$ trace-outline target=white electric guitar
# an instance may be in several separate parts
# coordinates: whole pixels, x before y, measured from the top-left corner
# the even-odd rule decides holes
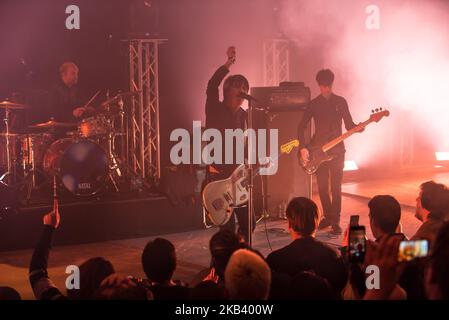
[[[227,223],[231,217],[235,207],[239,207],[243,205],[248,201],[249,195],[247,187],[249,181],[248,168],[248,164],[242,164],[236,168],[229,178],[208,183],[205,187],[202,194],[202,199],[203,205],[206,210],[211,221],[216,225],[223,225]],[[284,144],[280,148],[281,154],[288,154],[295,148],[299,146],[299,140],[296,139]],[[259,166],[259,167],[266,167],[270,165],[269,160],[267,163]],[[260,170],[255,170],[257,174]]]

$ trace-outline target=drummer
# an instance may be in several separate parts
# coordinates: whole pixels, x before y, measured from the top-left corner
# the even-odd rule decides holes
[[[48,111],[49,117],[59,122],[73,122],[89,116],[93,113],[93,107],[83,107],[83,104],[86,102],[80,95],[79,89],[77,85],[78,81],[79,68],[74,62],[64,62],[59,68],[60,81],[52,87],[49,93]]]

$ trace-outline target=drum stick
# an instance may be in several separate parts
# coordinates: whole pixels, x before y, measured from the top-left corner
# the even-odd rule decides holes
[[[101,91],[100,89],[95,95],[94,93],[94,96],[85,104],[83,108],[87,108],[92,101],[96,98]]]

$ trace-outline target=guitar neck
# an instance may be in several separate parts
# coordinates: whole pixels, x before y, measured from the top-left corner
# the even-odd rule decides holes
[[[355,127],[336,138],[325,144],[322,148],[323,152],[326,152],[334,147],[338,144],[351,136],[359,130],[359,129],[364,128],[369,124],[373,122],[373,120],[371,119],[366,120],[366,121],[361,123]]]

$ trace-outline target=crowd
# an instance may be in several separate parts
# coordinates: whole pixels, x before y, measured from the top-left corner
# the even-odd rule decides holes
[[[94,257],[80,265],[80,288],[61,290],[52,282],[47,269],[53,234],[58,227],[60,218],[58,206],[44,217],[43,231],[32,255],[29,270],[29,280],[36,299],[43,300],[78,299],[89,300],[223,300],[378,300],[426,300],[449,299],[449,190],[445,185],[431,181],[421,184],[416,203],[416,216],[422,223],[411,239],[426,239],[429,244],[429,255],[406,262],[397,260],[400,242],[407,238],[401,231],[401,207],[396,199],[389,195],[377,195],[368,202],[370,226],[374,239],[366,240],[366,253],[363,261],[355,262],[348,258],[348,231],[344,235],[342,247],[338,250],[316,239],[315,235],[321,218],[317,205],[310,199],[299,197],[291,200],[286,210],[291,241],[288,245],[272,252],[266,257],[243,241],[241,236],[229,230],[222,230],[213,235],[209,243],[211,266],[194,286],[172,279],[177,266],[176,249],[170,241],[159,237],[149,241],[143,250],[141,257],[141,266],[147,278],[142,279],[116,273],[111,262],[101,257]],[[379,269],[379,286],[370,287],[365,284],[370,275],[366,267],[374,265]],[[12,288],[0,287],[0,299],[20,299],[19,293]]]

